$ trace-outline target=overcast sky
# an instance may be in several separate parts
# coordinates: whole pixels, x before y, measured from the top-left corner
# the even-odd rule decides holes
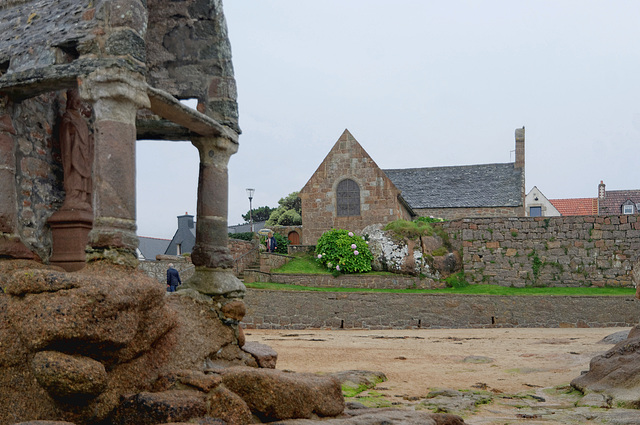
[[[346,127],[382,169],[513,162],[515,146],[514,130],[526,126],[526,191],[536,185],[547,198],[597,197],[597,185],[602,179],[609,189],[640,189],[640,55],[637,50],[640,39],[640,1],[537,0],[533,1],[320,0],[226,0],[224,4],[233,55],[242,132],[239,152],[230,158],[229,171],[229,225],[240,223],[250,204],[244,189],[255,188],[253,207],[276,206],[279,199],[303,187]],[[195,214],[198,165],[197,150],[188,143],[164,142],[138,142],[138,235],[171,239],[177,227],[176,215]]]

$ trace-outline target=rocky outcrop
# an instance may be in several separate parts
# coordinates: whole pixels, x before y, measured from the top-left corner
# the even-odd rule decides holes
[[[631,330],[627,339],[620,342],[604,354],[598,355],[592,359],[588,370],[571,382],[572,386],[592,398],[594,394],[600,399],[604,400],[609,407],[622,405],[633,408],[640,408],[640,383],[637,378],[640,374],[640,328],[636,327]]]
[[[286,372],[271,369],[229,368],[221,371],[223,384],[230,390],[238,395],[244,400],[255,415],[266,421],[272,421],[277,419],[310,418],[315,414],[319,416],[337,416],[344,410],[344,401],[340,384],[335,378],[316,375]]]
[[[404,409],[372,408],[346,410],[340,418],[327,419],[322,421],[322,425],[431,425],[464,425],[464,421],[460,416],[448,414],[430,413],[423,411],[417,411]],[[278,421],[272,425],[316,425],[317,421],[305,419]]]
[[[571,385],[585,394],[585,399],[594,400],[593,405],[609,407],[623,405],[636,409],[640,408],[640,382],[638,378],[640,374],[640,327],[636,326],[629,331],[625,339],[625,333],[618,332],[610,337],[609,341],[619,340],[613,348],[601,355],[596,356],[591,360],[589,370],[573,380]],[[640,260],[633,265],[632,279],[636,289],[636,298],[640,298]]]
[[[123,425],[156,424],[172,422],[247,424],[262,418],[268,421],[340,415],[345,407],[339,382],[330,377],[275,371],[277,353],[267,346],[249,342],[242,348],[238,342],[241,331],[238,324],[247,310],[240,299],[204,296],[193,289],[167,295],[164,285],[141,273],[124,267],[95,263],[76,273],[67,273],[58,268],[21,260],[17,261],[0,261],[0,280],[3,289],[0,293],[0,425],[36,420],[66,421],[79,425],[106,422]]]
[[[445,247],[442,239],[437,236],[422,236],[415,239],[402,238],[389,231],[384,231],[382,223],[366,226],[362,233],[368,236],[368,244],[373,256],[372,269],[378,271],[387,271],[400,274],[419,275],[436,280],[443,278],[462,270],[462,258],[458,252],[451,252]]]

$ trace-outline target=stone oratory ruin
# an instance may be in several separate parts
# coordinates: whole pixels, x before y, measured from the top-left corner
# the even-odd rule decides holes
[[[333,378],[281,372],[275,369],[276,354],[269,347],[245,342],[240,322],[246,310],[243,300],[245,286],[230,272],[231,258],[227,245],[227,163],[238,148],[236,89],[221,0],[124,0],[80,2],[75,0],[2,0],[0,10],[0,425],[42,420],[81,424],[151,424],[186,421],[238,424],[282,419],[340,415],[345,406],[339,382]],[[162,284],[136,270],[136,256],[135,145],[137,139],[190,141],[199,152],[196,245],[191,256],[197,271],[179,293],[167,295]],[[197,111],[183,106],[179,99],[198,99]]]
[[[246,341],[240,323],[246,311],[243,301],[245,286],[230,272],[231,258],[227,245],[227,163],[238,148],[239,127],[231,52],[221,0],[1,0],[0,9],[0,425],[39,421],[82,424],[155,424],[175,422],[243,424],[300,418],[337,417],[340,423],[380,423],[375,417],[346,415],[340,384],[335,378],[276,371],[276,354],[268,347]],[[136,270],[135,142],[139,139],[190,141],[200,155],[197,208],[196,243],[191,257],[197,271],[178,293],[167,295],[162,284]],[[404,412],[396,423],[455,424],[464,422],[457,416]],[[181,105],[180,99],[198,99],[197,111]]]

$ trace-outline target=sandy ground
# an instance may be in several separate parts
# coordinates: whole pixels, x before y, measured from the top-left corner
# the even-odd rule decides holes
[[[574,378],[587,369],[591,358],[609,349],[613,345],[599,343],[604,337],[628,328],[596,328],[592,329],[450,329],[400,330],[310,330],[297,331],[277,330],[246,330],[247,340],[267,344],[278,352],[277,369],[301,372],[330,372],[356,369],[384,372],[388,379],[381,391],[388,397],[422,397],[434,388],[467,389],[482,388],[496,392],[513,393],[568,384]]]

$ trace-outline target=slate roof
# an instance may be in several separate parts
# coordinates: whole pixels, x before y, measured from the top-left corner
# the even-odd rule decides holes
[[[599,201],[599,214],[604,215],[615,215],[622,214],[622,205],[628,200],[635,204],[640,204],[640,190],[605,190],[605,198]],[[636,211],[637,213],[637,206]]]
[[[598,215],[598,207],[597,198],[573,198],[571,199],[550,199],[549,201],[558,211],[563,216],[573,216]]]
[[[234,234],[235,233],[242,233],[251,231],[251,227],[250,223],[244,223],[242,224],[228,226],[228,233]],[[259,221],[253,223],[253,228],[254,232],[257,232],[264,228],[266,221]]]
[[[514,167],[514,163],[497,163],[493,164],[403,169],[383,170],[389,178],[402,192],[402,196],[412,208],[443,208],[488,207],[514,207],[523,205],[522,186],[524,169]]]
[[[139,241],[138,252],[139,250],[139,259],[142,260],[156,261],[156,255],[160,255],[164,254],[171,241],[172,240],[167,239],[163,239],[147,237],[142,237],[138,237]]]

